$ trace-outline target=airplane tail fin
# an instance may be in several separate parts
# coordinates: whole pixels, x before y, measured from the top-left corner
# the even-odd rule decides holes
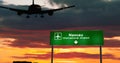
[[[34,0],[32,0],[32,5],[34,5]]]

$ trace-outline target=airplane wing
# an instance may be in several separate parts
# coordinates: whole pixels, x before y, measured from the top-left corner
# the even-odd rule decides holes
[[[51,15],[54,13],[52,12],[58,11],[69,8],[75,7],[75,5],[70,6],[66,7],[56,9],[44,10],[42,12],[43,14],[48,13],[48,15],[52,16]]]
[[[20,14],[27,13],[27,10],[24,10],[12,8],[1,6],[0,7],[1,8],[7,9],[17,12],[18,14],[22,13]]]

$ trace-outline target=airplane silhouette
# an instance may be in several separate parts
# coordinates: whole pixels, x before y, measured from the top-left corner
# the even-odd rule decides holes
[[[43,14],[49,14],[47,15],[52,16],[55,11],[57,11],[69,8],[75,7],[75,5],[70,6],[56,9],[42,10],[41,6],[36,4],[34,4],[34,0],[32,0],[32,5],[28,6],[28,10],[18,9],[12,8],[1,6],[0,7],[1,8],[3,8],[11,10],[17,12],[17,15],[21,16],[23,14],[27,14],[26,18],[27,18],[31,17],[28,15],[37,14],[35,15],[40,14],[41,16],[42,19],[44,16]]]

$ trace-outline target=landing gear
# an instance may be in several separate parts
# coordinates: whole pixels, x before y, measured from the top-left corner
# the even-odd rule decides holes
[[[42,16],[41,14],[41,18],[44,18],[43,14]]]
[[[26,18],[30,18],[29,14],[28,16],[27,14]]]

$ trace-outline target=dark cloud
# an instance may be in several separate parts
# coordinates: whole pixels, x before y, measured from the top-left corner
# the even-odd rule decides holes
[[[89,59],[87,58],[94,59],[99,59],[100,54],[99,56],[99,54],[94,54],[82,53],[74,52],[70,52],[68,53],[60,53],[54,54],[54,58],[80,58]],[[19,57],[21,56],[13,56],[13,58],[25,59],[28,58],[41,59],[47,59],[51,58],[51,54],[49,53],[47,54],[24,54],[26,55]],[[103,59],[110,59],[119,60],[120,58],[117,58],[111,54],[103,54]]]
[[[118,40],[107,40],[104,42],[104,46],[102,47],[120,47],[120,41]]]
[[[104,2],[100,0],[61,0],[50,0],[58,3],[64,3],[68,5],[72,5],[74,4],[77,6],[74,8],[58,12],[54,12],[56,13],[52,16],[45,15],[45,19],[44,17],[43,19],[39,17],[35,19],[33,14],[30,19],[25,18],[25,15],[21,16],[17,16],[15,12],[8,10],[0,8],[0,20],[1,18],[4,20],[0,21],[0,22],[1,30],[0,28],[0,33],[2,37],[8,37],[17,39],[16,41],[11,44],[9,44],[9,46],[16,47],[48,47],[49,43],[49,33],[52,30],[94,30],[99,29],[104,31],[105,38],[106,37],[111,37],[109,38],[116,36],[120,36],[120,18],[119,20],[120,13],[120,9],[119,8],[120,4],[118,4],[120,1],[113,2],[109,3]],[[119,42],[117,41],[118,42],[111,40],[113,41],[105,41],[105,46],[109,47],[119,47]],[[26,7],[19,6],[13,5],[9,5],[6,7],[18,8],[25,9]],[[4,30],[1,28],[9,28],[5,30]],[[114,46],[109,46],[113,44],[111,43],[114,43]],[[17,31],[15,30],[13,29],[17,29]],[[45,32],[47,30],[49,32]],[[21,43],[25,42],[24,43],[24,44]],[[41,31],[44,30],[45,30],[45,31]],[[69,47],[68,45],[67,47]],[[37,31],[39,32],[36,32]],[[32,45],[33,44],[35,45]],[[43,45],[44,44],[46,45]]]
[[[12,38],[17,39],[13,42],[8,44],[8,46],[13,47],[26,48],[24,47],[35,48],[50,48],[50,30],[23,30],[15,29],[5,28],[1,28],[0,31],[0,37],[5,38]],[[105,43],[103,47],[120,47],[119,43],[120,44],[119,40],[115,39],[112,39],[113,37],[119,37],[120,35],[120,31],[119,26],[113,26],[115,27],[109,26],[105,27],[84,27],[72,28],[60,29],[63,30],[92,30],[90,29],[95,30],[103,30],[104,32],[104,37],[107,38],[112,38],[110,39],[112,40],[105,40],[104,43]],[[78,48],[90,47],[94,47],[92,46],[55,46],[55,48],[75,48],[80,47]]]
[[[56,12],[55,13],[52,17],[51,17],[47,15],[46,14],[44,19],[43,17],[43,19],[39,17],[35,19],[33,14],[30,19],[26,19],[24,14],[22,17],[16,15],[15,12],[9,11],[10,10],[0,9],[0,14],[2,18],[3,18],[5,19],[1,22],[0,23],[3,23],[0,25],[3,25],[7,27],[19,29],[37,30],[50,29],[48,30],[60,29],[73,27],[88,26],[111,26],[120,25],[120,20],[119,18],[120,14],[119,10],[120,12],[119,5],[120,7],[119,1],[115,2],[107,3],[100,0],[71,0],[54,0],[54,2],[59,3],[65,3],[69,5],[71,5],[75,4],[76,6],[76,7],[71,9],[59,12],[60,11]],[[22,8],[24,7],[12,5],[7,6],[9,7],[18,8]]]
[[[26,40],[22,39],[23,40],[17,40],[11,44],[7,44],[11,47],[25,48],[28,47],[31,48],[51,48],[50,43],[49,45],[49,41],[47,42],[41,41],[45,39],[34,40],[34,38],[32,39],[28,38],[30,39],[24,39]],[[114,40],[107,40],[105,41],[104,42],[103,48],[104,47],[108,47],[113,48],[116,47],[114,48],[119,47],[120,47],[120,41]],[[100,46],[54,46],[54,48],[84,48],[97,47],[97,48]]]
[[[0,6],[3,2],[4,4],[3,0],[0,0]]]

